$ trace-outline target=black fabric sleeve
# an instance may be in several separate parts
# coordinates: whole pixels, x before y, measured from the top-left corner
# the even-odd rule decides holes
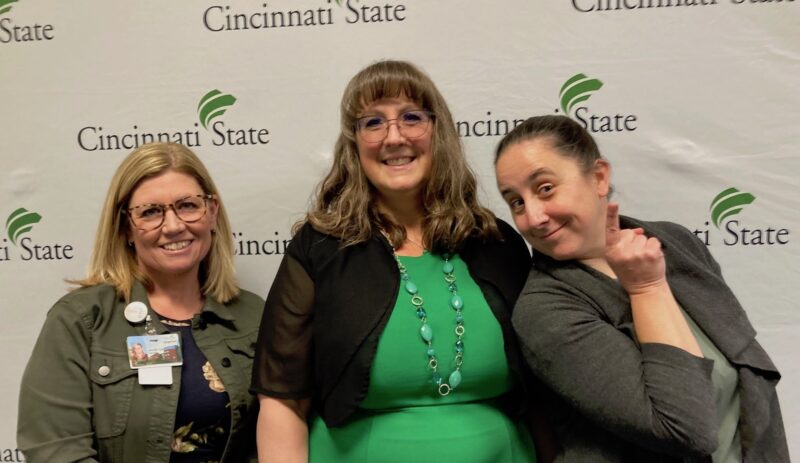
[[[303,241],[305,233],[301,230],[293,239],[292,244],[288,247],[268,295],[257,341],[251,388],[251,392],[284,399],[307,398],[313,396],[313,341],[312,330],[315,289],[314,282],[306,269],[305,245]]]

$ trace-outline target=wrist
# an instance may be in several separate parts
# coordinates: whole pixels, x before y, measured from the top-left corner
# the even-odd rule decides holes
[[[641,282],[629,284],[623,284],[623,287],[630,297],[643,296],[660,296],[666,294],[671,294],[671,290],[668,283],[665,278],[663,278],[650,282]]]

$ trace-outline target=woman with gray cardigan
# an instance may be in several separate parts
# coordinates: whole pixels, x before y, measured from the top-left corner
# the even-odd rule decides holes
[[[755,337],[755,332],[708,250],[689,230],[670,222],[645,222],[619,215],[617,204],[609,203],[610,168],[588,131],[564,116],[534,116],[510,132],[499,144],[496,157],[497,183],[517,226],[533,249],[533,267],[513,314],[513,323],[531,371],[557,394],[551,415],[562,447],[556,462],[789,462],[789,457],[775,385],[781,376]]]

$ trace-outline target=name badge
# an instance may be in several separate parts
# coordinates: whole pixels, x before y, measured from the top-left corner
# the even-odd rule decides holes
[[[138,370],[140,384],[151,384],[167,385],[172,384],[172,367],[183,363],[180,337],[178,333],[169,333],[171,334],[135,336],[129,336],[126,341],[130,367]]]

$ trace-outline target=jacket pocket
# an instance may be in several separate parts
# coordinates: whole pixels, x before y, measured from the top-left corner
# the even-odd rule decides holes
[[[244,336],[242,337],[226,339],[224,341],[233,358],[231,359],[237,369],[245,374],[245,384],[249,385],[255,353],[255,348],[256,340],[254,336]]]
[[[235,353],[243,356],[252,360],[255,355],[255,348],[256,340],[254,336],[244,336],[238,338],[226,339],[225,342],[230,350]]]
[[[134,386],[137,380],[137,371],[130,368],[127,354],[122,355],[92,352],[90,378],[92,382],[93,406],[93,422],[96,436],[100,439],[119,436],[125,431],[130,413]]]

